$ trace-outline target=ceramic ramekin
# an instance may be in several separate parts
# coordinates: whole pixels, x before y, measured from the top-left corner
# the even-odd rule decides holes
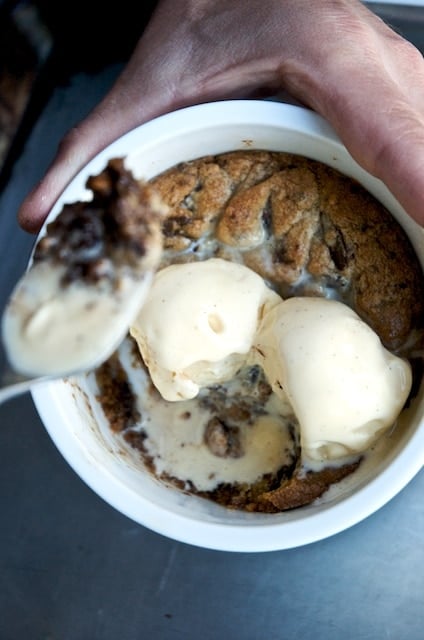
[[[255,552],[286,549],[303,545],[331,536],[359,522],[384,505],[404,487],[424,465],[423,388],[404,417],[405,424],[389,451],[372,469],[347,483],[346,488],[331,499],[321,500],[315,504],[280,514],[254,514],[229,510],[202,499],[182,493],[159,482],[127,455],[111,437],[93,392],[82,377],[78,380],[49,383],[33,389],[33,400],[48,432],[65,459],[88,486],[112,506],[136,522],[162,535],[196,546],[226,551]],[[211,103],[185,108],[150,121],[120,138],[91,161],[68,186],[56,204],[49,219],[55,216],[65,203],[88,197],[85,185],[87,177],[100,172],[111,157],[126,156],[128,167],[139,177],[148,179],[177,163],[205,155],[240,149],[262,149],[293,152],[321,161],[356,179],[384,204],[405,229],[420,259],[424,265],[424,242],[422,230],[409,218],[382,183],[371,176],[356,164],[327,123],[315,113],[301,107],[270,101],[237,100]]]

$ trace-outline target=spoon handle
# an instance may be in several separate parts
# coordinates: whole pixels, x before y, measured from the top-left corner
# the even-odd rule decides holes
[[[23,394],[29,391],[34,385],[51,380],[48,376],[39,377],[37,378],[26,377],[12,371],[6,364],[1,367],[0,378],[0,405],[12,398]]]

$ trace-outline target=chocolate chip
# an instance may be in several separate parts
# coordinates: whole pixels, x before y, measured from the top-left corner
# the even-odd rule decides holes
[[[208,423],[206,427],[204,437],[205,443],[213,455],[223,458],[238,458],[244,455],[240,437],[240,429],[237,427],[229,426],[222,421],[217,417],[213,417]]]

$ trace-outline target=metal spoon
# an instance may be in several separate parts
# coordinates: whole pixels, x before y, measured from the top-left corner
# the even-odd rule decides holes
[[[5,354],[3,367],[0,371],[0,403],[31,389],[35,384],[78,374],[95,368],[109,358],[126,336],[146,297],[162,255],[162,239],[161,224],[166,208],[158,196],[148,184],[135,180],[119,157],[110,160],[102,173],[88,179],[87,185],[93,192],[92,200],[65,205],[53,221],[46,225],[35,247],[32,263],[13,290],[2,317],[1,334]]]
[[[125,338],[148,293],[155,272],[151,271],[145,273],[142,279],[127,283],[124,295],[120,295],[110,308],[119,307],[119,313],[112,313],[105,319],[101,308],[91,307],[88,312],[90,316],[88,324],[89,328],[81,336],[72,324],[72,309],[70,313],[70,322],[63,327],[53,320],[47,337],[44,325],[41,333],[45,335],[44,342],[41,334],[37,340],[35,354],[28,353],[20,354],[21,360],[31,362],[31,356],[35,369],[31,370],[21,370],[11,365],[10,356],[13,351],[5,339],[13,334],[8,326],[17,324],[13,306],[18,298],[18,312],[23,305],[19,305],[19,291],[13,295],[3,315],[2,321],[3,329],[3,352],[0,356],[0,404],[8,400],[31,390],[35,385],[81,374],[99,366],[111,356]],[[53,358],[49,358],[47,348],[44,368],[42,349],[47,343],[51,345],[59,342],[63,332],[71,348],[62,350],[54,349]],[[62,310],[59,303],[59,311],[66,313],[66,304]],[[84,341],[79,345],[80,336]],[[18,345],[21,350],[24,342]],[[21,330],[21,323],[16,329]],[[55,335],[56,328],[59,335]]]

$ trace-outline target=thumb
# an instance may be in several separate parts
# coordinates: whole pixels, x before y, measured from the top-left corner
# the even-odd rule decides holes
[[[144,117],[139,113],[132,116],[129,111],[125,116],[121,108],[118,115],[118,103],[114,98],[113,89],[108,97],[92,111],[87,118],[69,131],[60,143],[57,152],[44,176],[41,180],[24,199],[18,211],[18,222],[23,229],[31,233],[38,232],[50,210],[64,189],[81,169],[96,155],[116,139],[137,125],[148,119],[149,113]]]

